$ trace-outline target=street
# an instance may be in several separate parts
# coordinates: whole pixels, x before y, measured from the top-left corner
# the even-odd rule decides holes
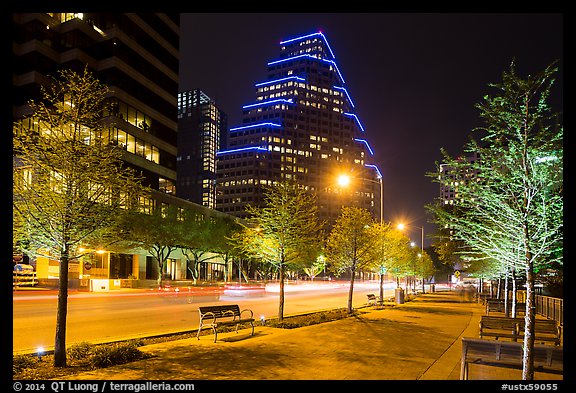
[[[206,287],[180,288],[179,293],[173,289],[162,291],[155,289],[134,289],[112,290],[108,292],[70,292],[68,300],[67,335],[67,346],[81,342],[99,343],[194,330],[198,327],[198,305],[204,305],[234,303],[239,304],[241,309],[253,309],[255,319],[276,317],[278,313],[278,289],[272,285],[256,290],[242,288],[236,290],[233,285],[227,289]],[[13,353],[36,352],[40,346],[48,351],[53,348],[55,335],[57,291],[15,291],[13,305]],[[285,293],[284,316],[311,311],[346,307],[348,298],[349,282],[343,281],[306,283],[286,286]],[[366,293],[379,295],[378,282],[355,282],[353,302],[354,307],[364,306],[367,302]],[[384,297],[393,296],[395,284],[386,283]]]

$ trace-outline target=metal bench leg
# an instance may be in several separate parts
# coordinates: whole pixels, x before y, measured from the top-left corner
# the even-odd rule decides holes
[[[252,320],[251,325],[252,327],[251,336],[255,335],[254,334],[254,323]]]
[[[197,338],[199,341],[199,336],[202,329],[202,324],[200,324],[200,325],[197,332]]]
[[[464,361],[463,362],[461,366],[460,379],[461,380],[468,380],[468,362]]]
[[[217,340],[217,331],[215,327],[212,327],[214,334],[214,344]]]

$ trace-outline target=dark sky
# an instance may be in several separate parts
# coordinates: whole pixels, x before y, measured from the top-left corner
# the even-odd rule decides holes
[[[502,74],[515,58],[517,73],[525,78],[541,71],[555,60],[560,60],[560,69],[553,92],[553,110],[562,112],[563,34],[563,15],[559,13],[504,13],[500,14],[466,13],[215,13],[181,14],[181,36],[180,91],[201,88],[229,116],[229,127],[239,126],[242,105],[252,103],[256,97],[254,84],[266,80],[266,64],[278,57],[280,41],[319,31],[324,33],[335,55],[336,60],[374,153],[374,157],[384,177],[384,213],[386,221],[412,223],[410,237],[419,240],[421,233],[416,227],[424,227],[426,238],[435,230],[424,207],[439,195],[438,186],[425,174],[435,170],[435,162],[441,160],[440,148],[445,147],[451,156],[459,154],[475,127],[483,125],[475,106],[485,95],[496,93],[488,84],[500,82]]]

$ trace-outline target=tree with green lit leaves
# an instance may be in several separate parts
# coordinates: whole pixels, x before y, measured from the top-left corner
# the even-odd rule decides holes
[[[440,204],[429,206],[439,226],[453,228],[452,236],[466,245],[459,253],[471,263],[488,260],[496,261],[505,269],[513,268],[524,273],[526,281],[526,310],[522,378],[529,381],[534,378],[534,351],[535,295],[534,287],[535,273],[553,264],[562,264],[563,228],[563,131],[558,114],[553,113],[548,102],[557,67],[554,62],[540,73],[522,80],[516,73],[514,64],[505,72],[501,83],[490,85],[498,91],[493,96],[487,95],[477,106],[486,125],[476,130],[483,134],[478,142],[473,137],[465,147],[466,153],[479,153],[479,160],[472,163],[450,157],[444,151],[445,163],[462,175],[457,190],[457,200],[452,209],[446,209]],[[439,172],[432,175],[436,182],[446,181]],[[475,175],[466,177],[466,173]]]
[[[134,204],[135,200],[145,191],[135,173],[123,164],[121,148],[109,144],[103,122],[109,88],[97,81],[86,68],[81,74],[71,70],[62,70],[49,86],[42,87],[42,101],[29,101],[30,114],[13,125],[13,199],[14,237],[27,254],[59,260],[59,282],[54,353],[54,367],[66,367],[66,331],[69,266],[71,262],[77,262],[87,248],[105,247],[117,241],[117,222]]]
[[[249,224],[231,237],[237,250],[242,254],[273,266],[277,269],[279,278],[279,305],[278,320],[282,324],[284,313],[284,295],[286,270],[311,266],[320,254],[322,242],[321,236],[322,224],[318,219],[316,200],[315,196],[294,183],[285,181],[268,187],[265,191],[265,206],[259,207],[249,205],[246,209]]]
[[[418,260],[415,271],[416,276],[421,277],[422,281],[422,292],[425,293],[425,283],[426,279],[429,279],[435,274],[436,270],[434,266],[433,261],[430,255],[425,251],[418,253]]]
[[[385,274],[388,272],[398,271],[399,266],[410,258],[409,239],[404,233],[391,226],[391,223],[373,223],[368,230],[370,235],[373,239],[374,243],[371,249],[371,266],[372,270],[379,274],[379,300],[383,301],[383,282]]]
[[[347,309],[348,314],[353,313],[353,307],[352,303],[355,277],[357,272],[363,269],[370,269],[374,263],[374,248],[376,244],[376,238],[370,229],[375,223],[370,213],[367,209],[355,207],[343,207],[340,215],[336,221],[328,236],[326,248],[326,258],[332,269],[337,275],[347,272],[350,276],[350,282]]]

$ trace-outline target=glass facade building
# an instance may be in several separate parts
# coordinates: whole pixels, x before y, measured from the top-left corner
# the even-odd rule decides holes
[[[217,209],[239,217],[245,217],[244,209],[248,204],[258,206],[263,202],[264,187],[279,181],[289,180],[294,181],[317,196],[320,219],[332,224],[340,213],[341,206],[359,206],[367,209],[376,217],[380,217],[381,185],[381,175],[379,169],[371,162],[373,151],[365,137],[365,130],[355,111],[355,107],[342,74],[338,67],[335,56],[324,34],[320,32],[281,41],[279,57],[267,63],[267,78],[255,85],[255,101],[242,106],[242,123],[229,129],[227,148],[217,153]],[[348,175],[352,182],[346,189],[338,185],[338,175]]]
[[[227,115],[217,107],[215,102],[203,92],[197,89],[189,91],[180,92],[178,96],[178,142],[177,171],[178,175],[177,196],[212,209],[216,209],[216,154],[218,150],[225,148],[225,140],[227,129]]]
[[[87,66],[94,76],[111,88],[111,110],[109,116],[108,140],[125,148],[124,161],[135,168],[143,175],[146,184],[159,191],[174,194],[176,185],[177,101],[179,70],[180,17],[178,13],[13,13],[13,115],[15,119],[26,115],[28,111],[27,100],[39,98],[40,86],[49,84],[51,76],[58,77],[58,70],[68,68],[80,72]]]
[[[13,46],[12,76],[13,82],[12,109],[14,121],[30,115],[29,99],[40,99],[41,87],[50,84],[50,76],[57,77],[60,69],[71,69],[82,73],[85,67],[101,82],[110,88],[110,112],[105,114],[108,142],[124,147],[123,160],[142,174],[145,184],[152,188],[151,197],[138,199],[140,211],[148,213],[174,205],[179,213],[191,208],[205,219],[229,216],[176,196],[177,168],[180,13],[13,13],[12,18]],[[158,265],[146,251],[137,249],[125,254],[108,250],[88,251],[81,259],[70,262],[70,277],[82,286],[90,280],[92,290],[111,289],[134,279],[154,281],[158,274]],[[190,279],[186,257],[179,251],[174,251],[162,272],[171,280]],[[220,258],[212,258],[209,263],[202,264],[200,279],[210,280],[221,279],[232,267]],[[39,279],[56,280],[58,276],[59,261],[40,257],[35,263]]]

